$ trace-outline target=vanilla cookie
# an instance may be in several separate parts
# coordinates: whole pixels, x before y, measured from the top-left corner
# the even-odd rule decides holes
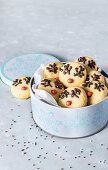
[[[59,74],[60,68],[64,65],[62,63],[58,62],[53,62],[48,64],[44,67],[43,76],[44,80],[46,78],[57,78],[55,79],[59,80]]]
[[[38,89],[47,91],[49,94],[53,96],[56,101],[58,101],[59,95],[64,89],[64,87],[62,83],[54,78],[52,79],[46,79],[42,80],[40,84],[38,85]]]
[[[73,62],[69,62],[65,64],[61,67],[59,74],[59,80],[63,83],[61,84],[65,84],[63,85],[67,87],[76,86],[80,86],[86,79],[86,77],[87,73],[85,68],[82,64]]]
[[[15,80],[14,80],[11,86],[11,91],[14,97],[15,96],[17,98],[22,99],[26,99],[30,97],[30,86],[29,88],[30,80],[31,78],[27,76],[24,76],[19,78]]]
[[[103,76],[100,72],[93,70],[92,70],[88,73],[89,77],[89,80],[92,81],[99,81],[105,83],[104,77]]]
[[[104,83],[96,81],[91,81],[93,82],[89,81],[87,81],[83,83],[81,87],[83,87],[86,92],[86,93],[88,97],[88,105],[96,104],[97,103],[104,99],[108,94],[108,90]]]
[[[68,108],[78,108],[83,107],[87,105],[87,97],[86,93],[82,88],[78,87],[70,87],[66,89],[60,94],[59,98],[58,103],[61,107]]]
[[[86,67],[87,72],[89,72],[91,70],[97,70],[97,65],[95,60],[90,57],[86,56],[81,56],[83,57],[80,57],[76,60],[74,61],[82,64]]]

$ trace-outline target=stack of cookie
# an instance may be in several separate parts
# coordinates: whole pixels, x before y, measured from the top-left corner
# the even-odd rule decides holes
[[[81,57],[77,59],[77,60],[73,62],[69,62],[64,64],[59,62],[54,62],[47,64],[44,68],[43,75],[43,79],[39,85],[38,84],[38,89],[47,91],[47,92],[51,94],[61,107],[74,108],[84,107],[85,106],[95,104],[102,100],[108,95],[108,91],[105,82],[104,78],[101,73],[97,71],[97,65],[94,59],[84,56],[86,57]]]

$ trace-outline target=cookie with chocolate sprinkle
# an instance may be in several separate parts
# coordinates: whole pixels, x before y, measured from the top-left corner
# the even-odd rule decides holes
[[[63,65],[63,63],[59,62],[54,62],[47,64],[44,68],[43,73],[43,77],[44,79],[47,78],[45,79],[54,78],[59,78],[59,75],[60,69]]]
[[[86,68],[87,72],[88,74],[89,72],[89,71],[93,70],[97,70],[97,65],[94,59],[90,57],[86,56],[82,56],[84,57],[80,57],[76,60],[74,61],[80,63]]]

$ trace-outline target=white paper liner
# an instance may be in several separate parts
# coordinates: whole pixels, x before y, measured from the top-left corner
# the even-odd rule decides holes
[[[37,88],[43,78],[43,73],[44,65],[41,65],[39,69],[35,72],[34,77],[34,83],[36,84],[33,84],[32,89],[35,94],[35,96],[39,99],[44,101],[52,105],[57,106],[58,106],[57,102],[56,101],[47,91],[43,90],[38,90]]]
[[[43,81],[43,71],[44,67],[43,63],[34,74],[34,84],[32,85],[32,89],[35,94],[35,97],[48,103],[52,105],[60,107],[56,101],[47,91],[43,90],[38,90],[37,88],[41,81],[42,79]],[[106,85],[108,88],[108,78],[104,77],[105,79]],[[102,71],[100,67],[98,70],[100,73]]]

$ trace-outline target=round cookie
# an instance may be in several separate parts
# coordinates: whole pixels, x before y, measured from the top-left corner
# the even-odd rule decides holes
[[[88,73],[89,77],[89,80],[92,81],[99,81],[105,83],[104,77],[103,76],[100,72],[93,70],[92,70]]]
[[[84,56],[80,57],[76,60],[74,61],[82,64],[86,67],[87,72],[89,72],[91,70],[97,70],[97,66],[96,61],[92,58],[87,56]]]
[[[83,107],[87,105],[87,97],[86,93],[82,88],[78,87],[70,87],[66,89],[60,94],[58,103],[61,107],[68,108],[78,108]]]
[[[52,79],[46,79],[42,80],[40,84],[38,85],[38,89],[47,91],[47,92],[53,96],[56,101],[58,101],[59,96],[60,94],[64,89],[64,87],[62,83],[54,78]]]
[[[60,68],[64,65],[62,63],[58,62],[53,62],[48,64],[44,67],[43,76],[44,80],[46,78],[57,78],[58,81],[59,79],[59,74]]]
[[[64,63],[63,67],[61,67],[59,74],[59,79],[64,85],[64,86],[68,87],[75,86],[80,86],[86,79],[86,77],[87,73],[85,68],[82,64],[73,62],[69,62],[65,64]]]
[[[15,96],[17,98],[22,99],[26,99],[30,97],[30,86],[29,88],[30,80],[31,78],[27,76],[24,76],[19,78],[15,80],[14,80],[11,86],[11,91],[14,97]]]
[[[96,104],[97,103],[104,99],[108,94],[108,90],[104,83],[96,81],[91,81],[93,82],[89,81],[87,81],[83,83],[81,87],[83,87],[86,92],[86,93],[88,97],[88,105]]]

